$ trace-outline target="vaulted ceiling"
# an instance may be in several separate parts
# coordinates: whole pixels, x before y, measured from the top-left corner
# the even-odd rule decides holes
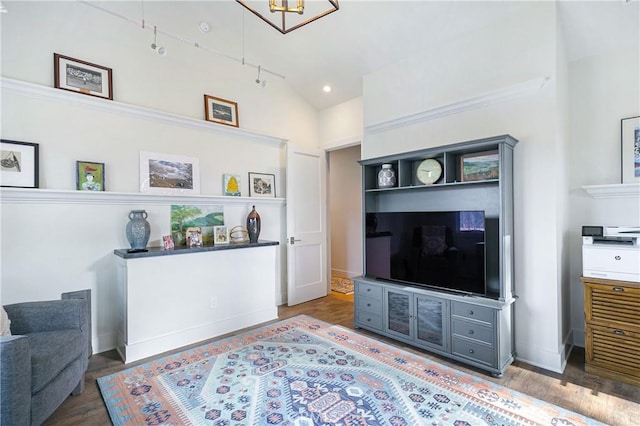
[[[248,64],[260,65],[262,71],[261,80],[284,77],[288,84],[316,108],[323,109],[362,95],[362,76],[410,56],[442,40],[489,24],[529,6],[527,1],[375,1],[339,0],[339,10],[308,25],[283,35],[263,22],[232,0],[204,1],[108,1],[90,3],[136,20],[142,17],[160,30],[196,42],[210,50],[234,59],[245,59]],[[572,60],[600,53],[609,49],[633,46],[637,56],[640,37],[639,0],[574,1],[564,0],[558,3],[558,18],[565,36],[568,58]],[[199,22],[209,23],[209,32],[201,32]],[[331,93],[323,93],[322,87],[327,84],[332,87]],[[311,2],[328,0],[305,0]]]

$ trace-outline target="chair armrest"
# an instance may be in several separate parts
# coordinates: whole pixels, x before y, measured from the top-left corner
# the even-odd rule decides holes
[[[50,301],[28,302],[6,305],[5,309],[11,322],[11,332],[15,335],[20,335],[34,332],[51,331],[66,329],[80,329],[86,331],[89,324],[87,301],[80,299],[66,299]]]
[[[31,353],[28,338],[24,336],[5,336],[0,338],[0,424],[13,425],[29,425],[31,417]]]

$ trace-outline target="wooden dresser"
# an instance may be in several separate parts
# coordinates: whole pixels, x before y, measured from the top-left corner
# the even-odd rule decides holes
[[[593,278],[581,277],[585,285],[584,298],[586,327],[585,334],[586,344],[585,369],[588,373],[592,373],[636,385],[640,385],[640,283]]]

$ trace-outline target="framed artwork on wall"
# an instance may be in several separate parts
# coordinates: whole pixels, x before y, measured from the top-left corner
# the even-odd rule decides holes
[[[249,193],[250,197],[274,198],[276,197],[275,182],[275,175],[271,174],[257,173],[253,172],[249,172]]]
[[[55,88],[81,93],[87,95],[113,100],[112,69],[106,67],[54,53],[54,84]]]
[[[499,178],[499,160],[498,151],[484,151],[486,152],[481,152],[466,154],[460,156],[460,174],[461,182],[490,180]]]
[[[80,161],[76,161],[76,190],[93,191],[105,191],[105,164],[103,163]]]
[[[227,227],[225,226],[215,226],[214,229],[214,245],[227,244],[229,243],[229,231]]]
[[[218,123],[235,127],[239,127],[238,111],[238,107],[236,102],[231,101],[204,94],[205,108],[205,117],[207,121]]]
[[[240,183],[240,176],[232,174],[223,174],[223,194],[226,196],[241,196]]]
[[[640,116],[621,119],[621,124],[621,183],[635,183],[640,182]]]
[[[2,139],[0,151],[0,186],[5,187],[28,188],[39,188],[39,144],[7,140]]]
[[[140,152],[140,191],[142,192],[167,195],[184,194],[196,195],[200,194],[199,167],[199,160],[193,157],[147,152]]]

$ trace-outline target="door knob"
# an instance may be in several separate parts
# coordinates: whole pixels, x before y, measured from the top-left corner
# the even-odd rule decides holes
[[[292,245],[296,243],[294,242],[298,242],[302,240],[298,239],[295,239],[292,235],[290,238],[289,236],[289,241]]]

